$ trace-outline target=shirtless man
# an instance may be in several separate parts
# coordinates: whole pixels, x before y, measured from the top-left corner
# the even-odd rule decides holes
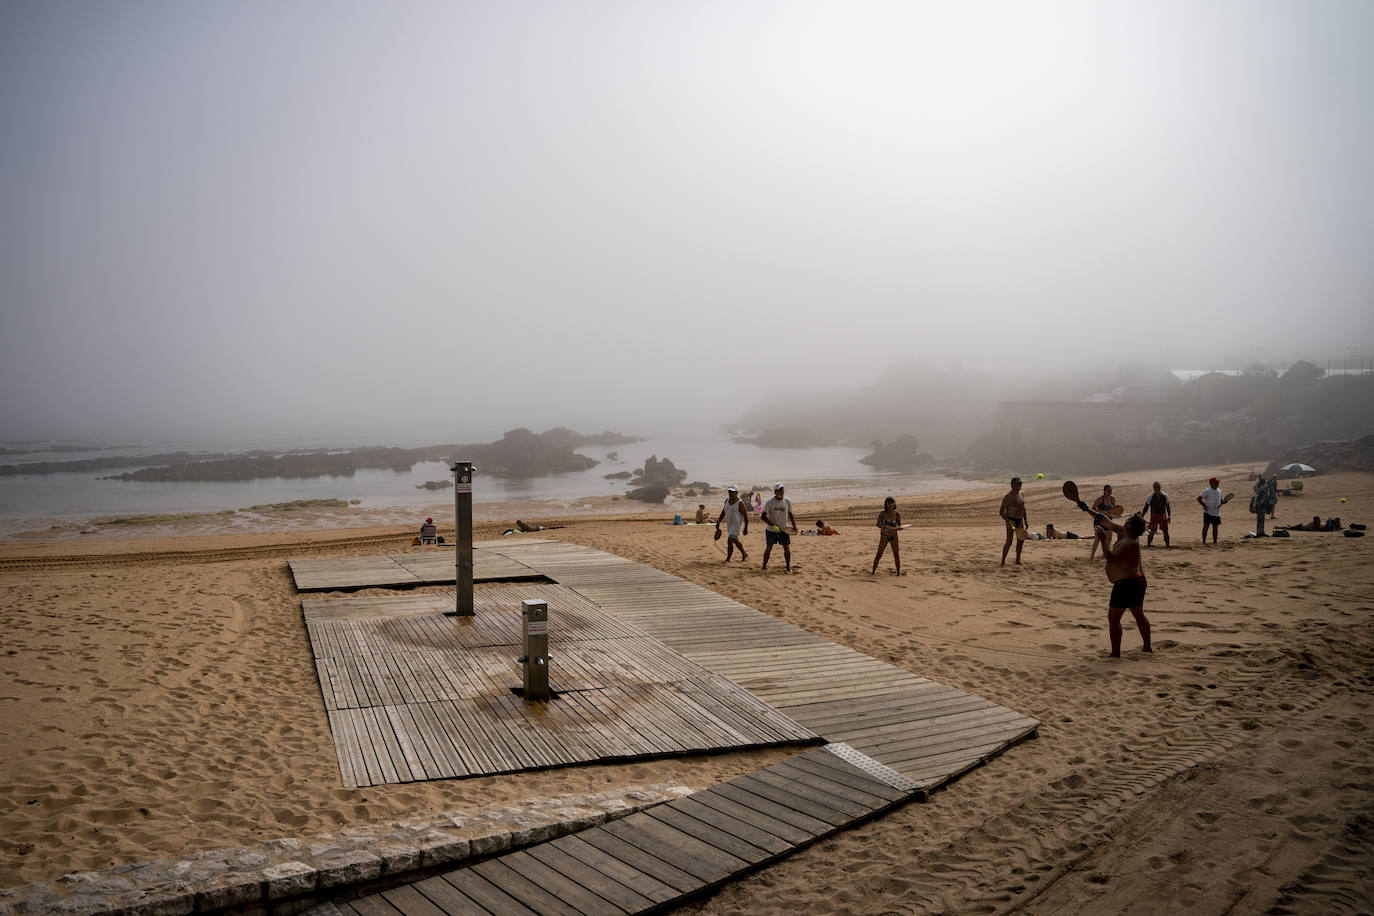
[[[1166,549],[1170,546],[1169,524],[1171,520],[1171,506],[1168,495],[1162,491],[1160,482],[1155,481],[1152,486],[1153,492],[1148,496],[1141,513],[1149,512],[1147,546],[1152,546],[1153,539],[1157,531],[1162,531]]]
[[[1140,515],[1132,515],[1122,526],[1101,515],[1097,515],[1094,531],[1106,560],[1106,574],[1113,587],[1109,603],[1108,619],[1112,658],[1119,658],[1122,635],[1121,619],[1127,609],[1132,613],[1143,642],[1143,652],[1152,652],[1150,625],[1142,609],[1147,585],[1142,565],[1139,537],[1146,529],[1146,523]],[[1111,533],[1118,535],[1114,547],[1111,543]]]
[[[1010,482],[1011,489],[1003,498],[998,513],[1006,525],[1006,540],[1002,550],[1001,565],[1005,565],[1006,557],[1014,540],[1016,544],[1016,554],[1015,563],[1020,565],[1023,545],[1024,541],[1015,537],[1016,529],[1025,527],[1029,530],[1024,498],[1021,493],[1022,480],[1018,477],[1013,477]]]

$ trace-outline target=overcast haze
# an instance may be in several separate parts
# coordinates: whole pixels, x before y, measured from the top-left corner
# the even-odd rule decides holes
[[[660,432],[676,424],[719,424],[798,383],[824,360],[830,387],[866,384],[891,364],[918,360],[972,371],[1131,358],[1181,368],[1374,355],[1374,4],[1365,2],[897,3],[7,2],[0,6],[0,389],[0,438],[283,436],[479,442],[515,426]]]

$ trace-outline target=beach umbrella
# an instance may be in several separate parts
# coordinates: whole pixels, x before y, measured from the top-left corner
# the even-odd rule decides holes
[[[1294,462],[1282,467],[1281,470],[1289,472],[1294,472],[1299,474],[1310,473],[1315,473],[1315,468],[1305,464]]]

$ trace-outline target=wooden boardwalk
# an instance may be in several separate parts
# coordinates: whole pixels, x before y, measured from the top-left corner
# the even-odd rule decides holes
[[[306,599],[303,609],[343,783],[349,787],[490,774],[598,761],[815,741],[818,737],[722,676],[710,672],[569,589],[546,583],[538,585],[486,587],[474,591],[475,617],[445,617],[456,601],[452,593],[380,598]],[[536,597],[549,603],[552,701],[526,704],[514,691],[521,686],[521,600]]]
[[[714,787],[604,824],[432,877],[345,902],[328,903],[313,910],[315,916],[337,913],[347,916],[456,916],[460,914],[627,914],[660,909],[778,859],[821,838],[901,804],[916,795],[917,785],[843,745],[830,745]]]
[[[690,662],[747,690],[776,713],[832,743],[697,794],[597,827],[457,870],[347,902],[324,904],[319,912],[428,916],[465,913],[634,913],[663,908],[761,866],[815,840],[941,786],[1034,733],[1040,723],[1013,710],[865,656],[669,574],[594,549],[554,541],[485,544],[485,548],[552,581],[567,595],[599,608]],[[550,622],[559,619],[550,600]]]
[[[703,667],[730,679],[828,741],[845,743],[931,790],[1034,733],[1040,722],[992,702],[905,671],[839,645],[674,576],[592,548],[552,541],[501,545],[502,553],[577,591]]]
[[[373,587],[401,588],[429,585],[453,584],[456,580],[455,547],[429,547],[413,553],[369,557],[293,558],[288,561],[297,590],[301,592],[324,591],[349,591]],[[537,580],[543,578],[539,573],[516,561],[488,549],[474,548],[474,582]]]

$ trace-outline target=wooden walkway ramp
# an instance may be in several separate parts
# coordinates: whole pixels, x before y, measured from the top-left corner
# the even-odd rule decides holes
[[[482,587],[474,590],[475,617],[445,616],[455,605],[454,593],[303,600],[302,605],[343,783],[350,787],[482,775],[598,761],[819,741],[817,736],[723,676],[711,672],[570,589],[549,583]],[[515,691],[522,686],[521,602],[528,597],[549,602],[552,701],[527,704]]]
[[[348,591],[372,587],[404,588],[425,585],[453,584],[456,580],[455,547],[430,547],[413,553],[369,557],[293,558],[288,561],[297,590],[301,592],[324,591]],[[539,573],[510,558],[481,547],[474,547],[474,582],[541,580]]]
[[[459,914],[627,914],[660,909],[778,859],[821,838],[900,804],[917,794],[916,784],[843,745],[831,745],[697,793],[608,823],[426,879],[349,901],[326,904],[312,911],[317,916],[333,913],[355,916],[451,916]]]
[[[1037,731],[1039,721],[987,700],[910,673],[834,643],[670,574],[591,548],[554,541],[499,545],[501,553],[580,593],[710,671],[726,677],[828,741],[845,743],[930,791]]]

